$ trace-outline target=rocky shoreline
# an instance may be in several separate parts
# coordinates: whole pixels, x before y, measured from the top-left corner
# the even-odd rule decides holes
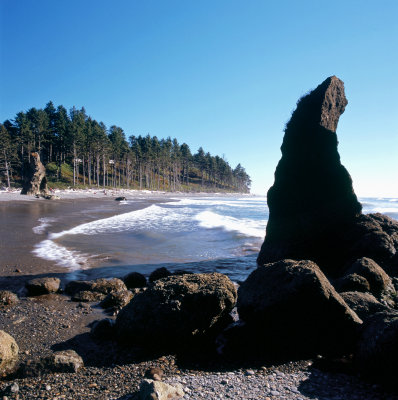
[[[139,399],[139,388],[149,369],[156,367],[162,369],[164,382],[175,386],[181,384],[186,399],[311,399],[384,399],[389,400],[398,399],[397,395],[374,382],[367,382],[340,360],[333,363],[321,357],[298,361],[280,362],[236,361],[222,357],[205,357],[193,353],[188,358],[174,353],[158,355],[120,346],[113,341],[95,340],[90,333],[94,321],[115,317],[109,316],[98,306],[98,302],[84,302],[71,301],[71,297],[65,294],[46,294],[32,297],[21,297],[17,303],[0,308],[0,326],[18,340],[20,366],[31,360],[37,360],[66,349],[73,349],[82,356],[85,366],[75,372],[43,372],[37,371],[30,376],[10,375],[0,380],[0,392],[4,399],[119,399]]]

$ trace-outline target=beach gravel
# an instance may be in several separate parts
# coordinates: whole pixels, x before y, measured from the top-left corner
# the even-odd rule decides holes
[[[337,400],[341,399],[394,400],[398,397],[385,391],[382,387],[367,383],[355,376],[321,371],[308,361],[256,368],[250,367],[235,369],[227,365],[208,367],[184,362],[171,355],[145,358],[130,357],[124,349],[120,350],[110,342],[98,342],[97,347],[90,341],[89,328],[90,321],[105,317],[101,309],[90,304],[83,308],[62,295],[47,295],[34,298],[22,298],[19,303],[0,312],[0,324],[15,337],[20,348],[21,361],[49,356],[62,347],[71,346],[84,360],[86,366],[73,373],[60,372],[25,378],[16,376],[12,380],[0,380],[0,399],[17,400],[40,399],[59,400],[63,399],[72,400],[88,399],[109,400],[136,400],[140,385],[148,369],[159,368],[164,372],[163,381],[172,385],[181,384],[184,390],[184,399],[250,399]]]
[[[215,372],[168,370],[164,382],[174,386],[182,386],[184,393],[183,399],[204,399],[265,400],[315,400],[398,400],[398,395],[386,392],[377,385],[365,383],[356,377],[343,374],[324,372],[312,367],[292,367],[288,364],[275,368],[254,370],[253,375],[244,370],[221,372]],[[65,399],[72,400],[87,399],[110,400],[139,400],[139,387],[143,380],[145,366],[149,362],[101,368],[89,367],[84,368],[78,373],[71,374],[63,373],[46,375],[39,378],[18,379],[13,382],[0,382],[0,395],[7,395],[8,399],[45,399],[58,400]],[[161,362],[165,365],[173,366],[172,360],[164,358]],[[11,384],[18,384],[18,392],[11,392]]]
[[[184,387],[185,393],[184,399],[217,399],[272,400],[276,399],[297,400],[307,400],[311,399],[330,400],[362,399],[373,400],[384,399],[389,400],[398,399],[396,395],[389,395],[382,391],[377,385],[365,384],[355,377],[339,374],[326,373],[316,369],[299,369],[289,372],[283,372],[277,368],[267,372],[261,369],[257,371],[247,371],[243,370],[231,372],[215,373],[206,373],[201,375],[191,374],[184,374],[166,379],[166,382],[173,385],[180,384]]]

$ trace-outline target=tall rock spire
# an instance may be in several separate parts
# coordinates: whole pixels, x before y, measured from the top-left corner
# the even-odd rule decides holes
[[[262,247],[257,262],[261,264],[287,258],[302,259],[309,259],[323,263],[330,255],[334,242],[333,237],[347,224],[353,221],[361,212],[361,206],[354,192],[350,175],[341,163],[337,148],[338,142],[336,132],[339,119],[348,103],[344,91],[344,82],[333,76],[328,78],[315,89],[298,101],[296,109],[286,127],[283,142],[281,147],[282,157],[276,168],[274,185],[268,191],[268,205],[270,213],[265,240]]]

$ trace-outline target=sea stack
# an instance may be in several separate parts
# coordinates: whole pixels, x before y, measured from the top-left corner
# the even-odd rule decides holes
[[[47,185],[46,170],[40,159],[39,153],[33,152],[30,155],[30,161],[27,165],[27,170],[22,189],[21,194],[25,195],[42,196],[48,196],[49,194]]]
[[[310,259],[327,268],[334,262],[337,255],[334,251],[338,244],[335,236],[340,237],[346,226],[350,226],[361,213],[361,206],[354,192],[350,175],[340,161],[336,131],[339,119],[348,103],[344,91],[344,83],[335,76],[328,78],[315,89],[299,100],[290,120],[287,124],[281,149],[282,157],[276,168],[274,185],[269,189],[267,196],[269,211],[269,220],[267,225],[266,236],[257,261],[261,265],[283,259]]]

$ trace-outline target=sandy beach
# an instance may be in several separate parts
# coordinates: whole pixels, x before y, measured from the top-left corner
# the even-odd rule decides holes
[[[8,191],[0,191],[0,214],[1,218],[0,233],[0,252],[1,256],[0,269],[0,289],[19,290],[23,282],[34,277],[48,275],[57,276],[62,279],[69,274],[68,268],[60,265],[53,261],[40,258],[33,254],[34,245],[46,238],[48,234],[45,221],[50,220],[52,232],[58,232],[70,229],[81,224],[145,208],[154,204],[158,204],[189,197],[220,196],[225,197],[236,195],[234,194],[165,192],[128,190],[96,190],[92,189],[80,190],[55,190],[54,194],[61,198],[57,200],[47,200],[31,196],[21,195],[19,190],[14,190]],[[127,205],[114,200],[118,197],[125,197],[128,201]],[[91,263],[95,265],[95,259]]]
[[[60,231],[69,229],[79,224],[85,223],[90,221],[144,208],[156,203],[169,202],[171,195],[163,192],[145,192],[122,190],[124,191],[65,190],[54,192],[61,199],[52,201],[34,197],[20,195],[19,191],[0,192],[0,213],[1,217],[0,236],[0,251],[1,255],[0,270],[0,289],[19,290],[22,282],[35,276],[50,275],[64,277],[69,271],[52,261],[36,257],[32,252],[33,246],[45,237],[47,233],[43,224],[39,220],[43,218],[54,220],[56,225],[56,230]],[[122,206],[114,199],[119,196],[123,196],[132,201],[127,205]],[[35,233],[34,228],[39,228],[39,233]],[[181,195],[177,193],[173,197]]]

